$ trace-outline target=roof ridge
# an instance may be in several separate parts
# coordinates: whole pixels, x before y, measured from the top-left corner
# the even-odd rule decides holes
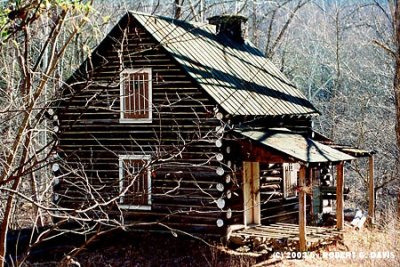
[[[132,15],[139,15],[156,18],[159,19],[165,19],[172,22],[181,22],[190,24],[197,27],[198,25],[203,26],[212,26],[214,29],[216,26],[207,22],[200,22],[193,20],[188,20],[178,19],[166,16],[154,14],[145,13],[145,12],[129,10],[128,12]]]
[[[278,116],[296,114],[306,115],[311,114],[318,114],[318,112],[301,91],[253,44],[247,40],[243,44],[216,34],[206,23],[200,25],[185,21],[162,16],[145,14],[141,12],[132,12],[131,14],[177,61],[192,78],[198,82],[200,87],[206,91],[227,113],[234,115],[271,115]]]

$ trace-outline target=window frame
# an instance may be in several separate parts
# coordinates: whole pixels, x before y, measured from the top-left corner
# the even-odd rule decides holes
[[[152,192],[151,167],[147,165],[146,175],[148,187],[147,193],[148,197],[147,201],[147,205],[131,204],[124,204],[124,194],[122,194],[124,187],[125,171],[124,160],[142,160],[151,163],[151,155],[120,155],[119,158],[119,194],[118,207],[122,209],[133,210],[151,210],[152,206],[152,200],[151,196]]]
[[[127,68],[120,72],[120,117],[119,122],[122,123],[151,123],[152,121],[152,69],[150,68]],[[148,81],[148,117],[144,118],[126,118],[125,115],[126,112],[125,105],[126,98],[125,93],[125,87],[124,76],[136,73],[143,73],[147,73],[149,78]]]
[[[291,174],[296,176],[295,179],[295,183],[289,183],[297,187],[298,185],[298,173],[300,168],[300,164],[298,163],[283,163],[282,165],[283,179],[283,197],[286,199],[292,199],[297,197],[299,195],[298,194],[297,190],[293,190],[294,194],[292,192],[288,192],[287,189],[287,185],[289,177],[288,176],[287,172],[290,172]],[[294,177],[290,177],[290,180],[293,181]],[[285,170],[287,169],[285,167],[289,168],[289,170]]]

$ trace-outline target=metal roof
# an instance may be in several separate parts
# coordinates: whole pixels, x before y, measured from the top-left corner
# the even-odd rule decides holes
[[[334,145],[328,145],[333,148],[341,151],[347,154],[349,154],[355,157],[367,157],[376,154],[376,152],[372,150],[366,150],[358,148],[348,146],[344,145],[332,144]]]
[[[217,35],[215,26],[205,23],[194,23],[134,12],[129,13],[180,63],[188,74],[198,82],[201,87],[221,105],[224,110],[233,115],[305,115],[318,113],[302,92],[291,83],[270,60],[266,59],[262,52],[247,41],[239,43]]]
[[[239,129],[241,130],[234,130],[242,135],[260,143],[268,147],[272,148],[303,162],[315,163],[322,162],[335,162],[353,160],[353,157],[338,150],[334,149],[329,146],[320,143],[314,140],[292,132],[286,129],[273,129],[251,130],[247,130]]]
[[[338,144],[334,143],[333,140],[322,134],[314,130],[313,131],[313,139],[319,141],[319,142],[339,151],[343,152],[357,158],[360,157],[367,157],[377,153],[376,152],[372,150],[368,150],[362,149],[348,145]]]

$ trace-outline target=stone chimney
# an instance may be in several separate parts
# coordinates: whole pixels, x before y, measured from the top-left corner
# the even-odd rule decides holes
[[[208,20],[209,24],[216,25],[216,31],[217,35],[219,35],[227,37],[237,42],[242,43],[244,42],[243,29],[243,25],[247,20],[248,19],[244,17],[239,15],[221,15],[219,16],[215,16],[208,18]]]

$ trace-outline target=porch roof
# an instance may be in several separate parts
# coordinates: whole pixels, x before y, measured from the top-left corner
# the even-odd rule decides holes
[[[368,157],[373,155],[377,153],[373,150],[369,150],[361,149],[357,147],[353,147],[348,145],[338,144],[336,144],[333,140],[314,130],[313,131],[313,139],[332,148],[336,149],[340,151],[350,155],[356,158],[363,157]]]
[[[330,162],[335,162],[352,160],[356,158],[331,147],[318,142],[312,139],[296,133],[284,128],[273,128],[271,129],[237,129],[236,132],[267,147],[274,149],[300,161],[309,163]]]

